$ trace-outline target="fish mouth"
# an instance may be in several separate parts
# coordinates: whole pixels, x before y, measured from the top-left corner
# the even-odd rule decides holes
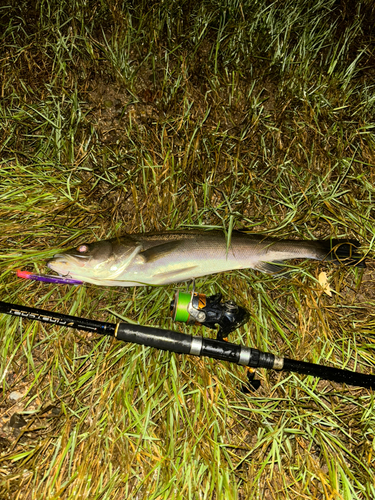
[[[102,281],[106,282],[100,278],[90,277],[92,276],[86,276],[83,267],[86,263],[81,259],[76,259],[74,255],[61,254],[57,254],[46,263],[47,267],[56,273],[61,277],[65,278],[69,278],[98,285],[102,285]]]
[[[88,256],[77,256],[66,254],[60,253],[62,254],[55,254],[51,260],[47,261],[47,267],[52,270],[60,274],[60,275],[67,276],[70,272],[72,268],[79,267],[83,267],[88,259]]]

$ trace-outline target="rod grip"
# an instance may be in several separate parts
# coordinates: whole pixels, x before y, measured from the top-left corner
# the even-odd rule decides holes
[[[115,333],[115,337],[120,340],[124,341],[148,346],[163,350],[179,353],[190,354],[192,342],[192,336],[182,333],[170,330],[163,329],[146,326],[136,325],[125,323],[119,323],[116,328]]]

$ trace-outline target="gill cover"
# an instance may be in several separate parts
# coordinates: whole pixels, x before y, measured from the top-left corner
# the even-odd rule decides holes
[[[74,277],[87,278],[91,280],[109,280],[118,278],[125,270],[139,253],[142,248],[140,244],[136,245],[132,240],[127,244],[115,239],[87,244],[82,244],[77,247],[55,255],[48,263],[48,267],[59,273],[64,275],[68,274]]]

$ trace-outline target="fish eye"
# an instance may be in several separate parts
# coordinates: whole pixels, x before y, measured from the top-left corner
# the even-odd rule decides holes
[[[81,253],[84,253],[88,251],[88,246],[86,245],[79,245],[81,246],[77,247],[77,251]]]

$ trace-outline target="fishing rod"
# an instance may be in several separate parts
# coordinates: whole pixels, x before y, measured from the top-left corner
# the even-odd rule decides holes
[[[27,307],[0,301],[0,312],[14,316],[56,325],[63,326],[114,337],[118,340],[152,347],[172,352],[197,356],[204,356],[229,362],[253,368],[265,368],[315,376],[323,379],[345,384],[367,388],[375,388],[375,376],[350,371],[281,357],[255,349],[235,344],[222,340],[193,336],[171,330],[125,323],[126,322],[114,323],[104,322],[47,311],[42,309]]]

